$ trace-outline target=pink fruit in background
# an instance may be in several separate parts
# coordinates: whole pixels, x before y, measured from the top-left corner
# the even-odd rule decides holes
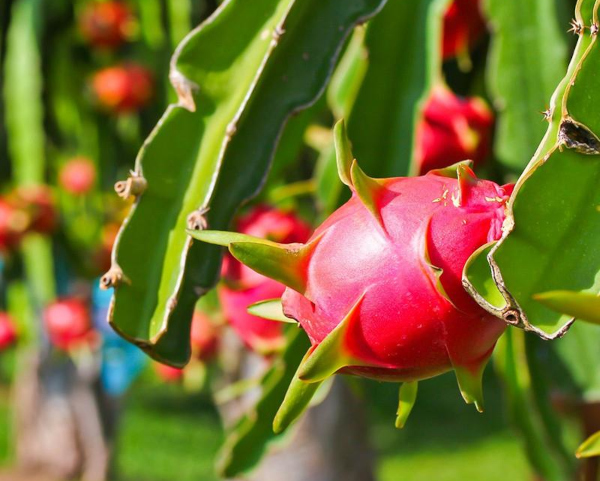
[[[257,273],[228,255],[223,261],[222,276],[224,280],[217,290],[225,318],[249,348],[261,353],[268,354],[281,348],[284,343],[282,326],[278,323],[254,316],[247,312],[248,306],[260,301],[280,297],[285,289],[284,285]],[[280,242],[304,242],[310,237],[311,228],[292,213],[265,206],[256,206],[245,215],[239,218],[237,225],[238,230],[243,233]]]
[[[219,345],[219,336],[218,329],[208,315],[202,312],[196,311],[193,316],[191,328],[191,344],[192,350],[196,358],[204,362],[210,361],[217,353]]]
[[[485,21],[480,10],[480,0],[453,0],[450,4],[444,16],[443,25],[443,45],[442,50],[443,58],[446,59],[466,54],[471,47],[481,38],[486,29]]]
[[[416,147],[415,155],[419,173],[423,174],[433,169],[444,168],[463,160],[473,160],[474,164],[479,165],[485,159],[489,152],[493,123],[493,114],[483,101],[478,98],[462,98],[457,96],[444,86],[439,86],[432,90],[432,94],[425,106],[423,119],[417,128]]]
[[[283,326],[279,323],[255,316],[247,312],[247,308],[251,305],[264,300],[278,298],[284,293],[285,285],[268,278],[253,286],[240,289],[233,289],[225,285],[219,285],[218,294],[224,316],[229,324],[243,341],[246,346],[252,350],[261,354],[268,355],[282,348],[284,344]]]
[[[154,364],[154,368],[157,375],[163,382],[172,383],[180,382],[183,377],[184,373],[183,369],[180,369],[163,364],[156,362]]]
[[[48,305],[44,311],[44,324],[50,340],[55,346],[63,350],[67,350],[88,341],[93,333],[89,311],[87,304],[81,300],[76,298],[64,298]]]
[[[199,239],[227,246],[235,257],[261,273],[286,284],[282,305],[285,316],[297,320],[307,334],[313,346],[304,359],[286,397],[307,396],[308,388],[298,388],[299,384],[317,384],[338,371],[381,380],[411,383],[454,369],[465,400],[482,407],[481,376],[496,342],[507,325],[480,308],[462,287],[462,272],[467,259],[482,245],[500,238],[505,217],[505,208],[512,186],[502,187],[492,182],[478,179],[465,163],[442,171],[433,171],[422,177],[375,179],[368,177],[352,159],[343,124],[338,124],[336,131],[340,177],[353,191],[352,198],[328,218],[315,232],[306,244],[279,244],[248,236],[207,231],[194,234]],[[293,416],[298,415],[298,400],[287,405]]]
[[[92,46],[102,48],[114,48],[118,47],[127,41],[131,36],[132,30],[135,25],[135,19],[129,6],[124,3],[117,1],[107,1],[105,2],[94,2],[87,5],[81,15],[79,22],[80,31],[85,40]]]
[[[97,72],[92,79],[92,86],[98,102],[102,107],[111,112],[118,113],[133,112],[145,106],[152,97],[154,88],[152,75],[148,69],[136,64],[128,64],[105,68]]]
[[[15,325],[10,315],[5,312],[0,312],[0,352],[14,345],[17,339],[17,333]]]
[[[49,234],[53,232],[57,223],[57,215],[54,201],[51,189],[45,185],[32,185],[19,187],[12,191],[7,197],[7,201],[15,208],[25,213],[28,220],[27,230],[45,234]]]
[[[4,199],[0,199],[0,253],[12,249],[17,246],[22,236],[29,225],[30,219],[26,213],[16,208],[9,202]]]
[[[96,180],[96,168],[94,164],[90,159],[83,157],[76,157],[66,162],[61,168],[59,174],[59,183],[64,190],[75,195],[82,195],[88,193],[93,187]]]

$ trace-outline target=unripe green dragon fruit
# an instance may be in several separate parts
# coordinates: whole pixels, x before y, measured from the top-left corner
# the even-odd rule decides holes
[[[464,265],[472,253],[484,244],[500,238],[505,214],[505,208],[512,186],[501,187],[493,182],[477,179],[467,163],[429,173],[422,177],[374,179],[367,176],[352,157],[343,124],[337,124],[336,133],[340,177],[352,190],[352,198],[325,221],[306,244],[280,244],[239,234],[204,231],[195,236],[206,241],[226,245],[237,259],[259,272],[287,285],[282,301],[284,316],[296,320],[309,336],[312,346],[298,369],[297,376],[275,421],[275,430],[281,430],[302,411],[319,383],[338,372],[387,381],[403,382],[397,426],[403,425],[416,396],[416,382],[454,369],[464,399],[482,411],[481,376],[497,340],[507,325],[480,308],[464,289],[461,282]]]

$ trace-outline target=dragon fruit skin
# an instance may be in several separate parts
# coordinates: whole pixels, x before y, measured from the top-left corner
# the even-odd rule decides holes
[[[341,121],[335,128],[336,149],[340,178],[352,191],[352,198],[329,217],[315,232],[306,244],[282,244],[242,234],[213,231],[193,232],[193,236],[205,242],[226,246],[235,257],[258,272],[281,282],[287,286],[280,305],[281,315],[275,313],[276,302],[270,302],[265,311],[252,310],[264,313],[267,318],[282,320],[283,315],[296,320],[309,336],[312,345],[302,361],[274,421],[274,430],[279,433],[303,412],[321,381],[338,372],[387,381],[402,382],[396,426],[402,427],[416,399],[417,381],[454,370],[464,400],[481,411],[483,407],[482,378],[484,369],[497,340],[506,328],[506,323],[481,309],[462,287],[463,269],[470,256],[481,247],[501,237],[507,202],[513,188],[478,179],[466,162],[419,177],[379,179],[370,178],[362,171],[352,156],[344,125]]]
[[[461,281],[463,267],[470,255],[482,245],[500,237],[507,191],[493,183],[476,179],[468,167],[460,166],[461,180],[445,177],[434,172],[422,177],[387,179],[379,200],[382,225],[363,204],[357,194],[317,229],[311,240],[316,243],[307,266],[305,294],[287,288],[283,298],[284,313],[299,322],[307,333],[313,345],[318,345],[345,319],[356,303],[360,303],[348,325],[343,342],[350,365],[355,362],[358,367],[346,367],[344,371],[378,379],[401,381],[419,380],[445,372],[458,365],[467,367],[485,362],[506,325],[480,308],[463,289]]]
[[[250,350],[268,355],[282,348],[284,343],[283,329],[280,324],[249,314],[247,310],[248,306],[260,301],[281,297],[285,289],[285,285],[259,274],[230,256],[226,256],[223,262],[222,275],[225,281],[218,288],[218,294],[225,318]],[[284,243],[306,241],[310,236],[311,228],[294,214],[263,205],[259,205],[254,207],[237,221],[237,229],[243,233]]]
[[[466,159],[471,159],[476,166],[482,163],[489,153],[491,140],[494,117],[492,112],[482,99],[476,97],[464,98],[457,96],[445,86],[440,85],[434,88],[425,106],[422,120],[417,128],[415,157],[419,175],[424,174],[433,169],[444,168]]]

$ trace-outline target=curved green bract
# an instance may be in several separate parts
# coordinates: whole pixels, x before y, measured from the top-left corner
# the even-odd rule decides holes
[[[597,432],[591,436],[584,441],[579,447],[576,453],[577,458],[584,458],[600,456],[600,432]]]
[[[311,344],[303,331],[297,328],[292,328],[288,336],[288,341],[283,356],[275,360],[272,366],[265,374],[260,383],[262,391],[260,398],[251,411],[245,415],[229,433],[220,453],[217,463],[217,469],[221,475],[228,478],[237,476],[250,470],[256,465],[270,444],[282,436],[273,432],[273,420],[283,401],[289,386],[300,363]],[[302,383],[301,389],[316,390],[308,384]]]
[[[323,385],[324,381],[311,382],[309,383],[300,379],[299,373],[306,361],[312,353],[310,349],[305,355],[291,381],[279,408],[275,414],[272,427],[273,431],[278,434],[283,432],[302,415],[309,406],[321,385]],[[328,378],[330,382],[332,378]]]
[[[407,420],[413,408],[416,401],[418,389],[418,384],[417,380],[412,382],[402,383],[402,384],[399,390],[399,401],[396,415],[395,428],[402,429],[405,425]]]
[[[542,293],[534,296],[534,299],[551,309],[560,313],[563,313],[575,318],[580,321],[584,321],[596,324],[600,324],[600,297],[594,294],[569,291],[549,291],[551,292]]]
[[[253,315],[277,322],[292,324],[298,324],[296,320],[286,317],[284,313],[281,299],[270,299],[261,301],[248,306],[247,312]]]
[[[597,274],[600,270],[600,251],[596,248],[600,233],[600,192],[597,188],[600,177],[600,144],[596,136],[600,129],[600,120],[594,112],[600,105],[600,98],[594,97],[600,65],[600,51],[597,47],[597,35],[590,32],[590,18],[597,22],[598,1],[583,0],[578,3],[576,18],[587,22],[587,27],[582,31],[567,74],[554,93],[550,107],[550,124],[545,136],[532,160],[518,182],[509,204],[503,237],[488,254],[492,277],[504,300],[502,305],[483,291],[474,296],[483,307],[514,325],[534,332],[543,338],[550,339],[563,335],[572,323],[572,317],[552,310],[535,300],[535,294],[556,290],[598,293],[600,286]],[[463,279],[467,286],[481,285],[485,282],[480,275],[468,271]],[[479,263],[471,259],[468,264],[475,265]]]
[[[171,105],[141,150],[136,163],[136,173],[144,177],[147,185],[119,233],[113,256],[112,274],[118,277],[109,321],[118,332],[160,361],[176,366],[183,366],[190,356],[189,341],[190,320],[195,302],[218,278],[221,249],[201,243],[193,243],[186,231],[189,216],[193,213],[200,224],[207,223],[211,229],[226,229],[239,206],[257,193],[264,181],[282,128],[291,114],[311,104],[321,93],[330,75],[344,40],[355,25],[377,12],[386,0],[228,0],[211,17],[187,37],[178,48],[172,62],[171,79],[179,95],[179,105]]]

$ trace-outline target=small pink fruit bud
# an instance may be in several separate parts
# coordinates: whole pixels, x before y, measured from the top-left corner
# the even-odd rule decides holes
[[[62,167],[59,174],[59,182],[61,187],[66,191],[74,195],[83,195],[89,192],[93,187],[96,180],[96,168],[94,164],[90,159],[83,157],[76,157],[66,162]]]

